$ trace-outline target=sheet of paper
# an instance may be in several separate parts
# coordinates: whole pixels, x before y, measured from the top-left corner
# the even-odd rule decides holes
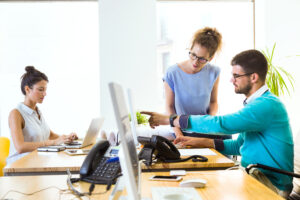
[[[178,149],[182,157],[183,156],[199,155],[207,156],[208,155],[217,155],[217,154],[208,148],[192,148],[190,149]]]

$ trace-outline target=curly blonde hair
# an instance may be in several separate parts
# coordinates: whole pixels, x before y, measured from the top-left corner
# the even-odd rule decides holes
[[[222,44],[222,36],[216,28],[205,27],[197,31],[194,35],[192,39],[191,45],[191,49],[193,48],[195,44],[199,44],[203,47],[204,47],[208,50],[210,57],[212,57],[214,56],[216,52],[220,51]]]

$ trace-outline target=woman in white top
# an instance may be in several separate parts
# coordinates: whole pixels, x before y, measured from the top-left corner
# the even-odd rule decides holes
[[[75,139],[77,139],[77,135],[74,132],[69,135],[58,135],[51,131],[46,122],[40,110],[37,106],[38,103],[42,103],[46,94],[48,80],[47,76],[43,73],[30,66],[25,67],[26,72],[21,78],[21,88],[22,92],[25,96],[25,100],[21,103],[14,109],[10,112],[9,119],[9,126],[13,143],[12,147],[10,151],[10,155],[7,159],[7,163],[10,163],[24,156],[28,152],[34,151],[39,147],[43,146],[58,145],[63,143],[67,143],[71,142]]]

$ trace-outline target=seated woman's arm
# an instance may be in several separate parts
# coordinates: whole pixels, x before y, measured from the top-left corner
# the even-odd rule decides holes
[[[55,140],[59,143],[69,143],[73,141],[74,140],[78,139],[77,135],[76,133],[72,133],[68,135],[59,135],[55,133],[51,130],[50,129],[50,133],[49,140]]]
[[[49,139],[52,140],[59,138],[59,135],[55,133],[51,130],[50,129],[50,134]]]
[[[15,110],[12,110],[9,116],[9,127],[11,131],[11,136],[16,149],[18,153],[22,153],[34,151],[35,150],[39,147],[43,146],[58,145],[64,142],[70,141],[69,140],[68,136],[64,136],[52,135],[48,140],[39,142],[26,142],[25,143],[22,129],[24,128],[25,123],[23,118],[20,113],[17,109],[13,109]]]

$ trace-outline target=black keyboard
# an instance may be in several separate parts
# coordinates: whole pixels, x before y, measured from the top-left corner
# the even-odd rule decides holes
[[[120,173],[121,169],[119,161],[116,162],[106,163],[107,160],[111,158],[108,157],[102,157],[100,160],[98,165],[94,172],[89,176],[84,178],[83,180],[91,183],[100,184],[106,184],[110,183],[114,184],[116,182],[116,178],[119,173]]]

